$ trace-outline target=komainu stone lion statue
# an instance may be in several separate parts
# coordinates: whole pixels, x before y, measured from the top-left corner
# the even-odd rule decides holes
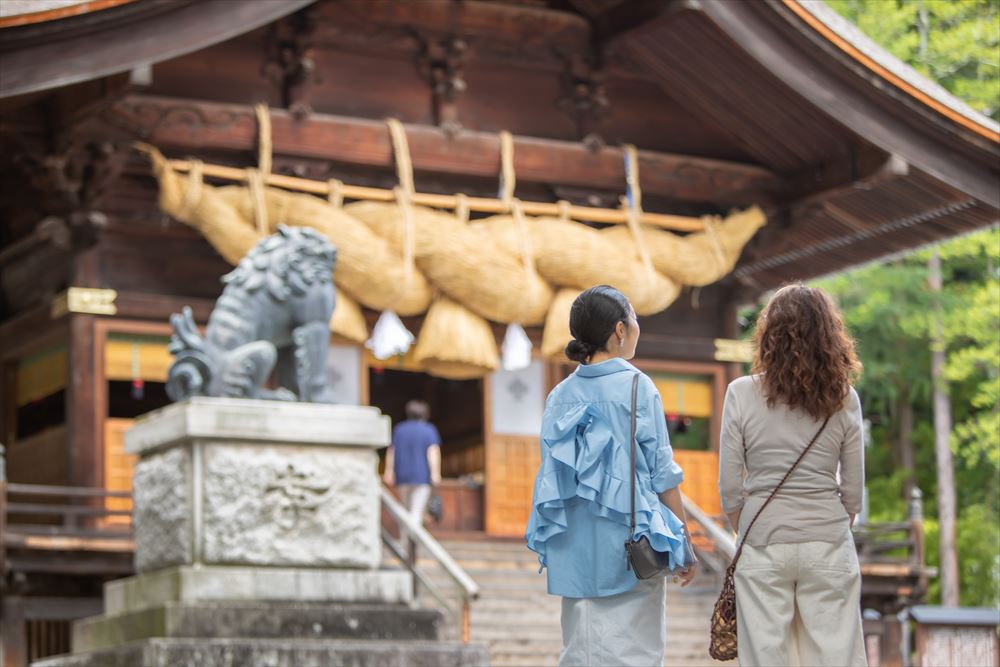
[[[223,280],[225,287],[210,316],[205,337],[199,335],[189,307],[170,316],[174,331],[168,347],[176,359],[169,370],[166,390],[171,399],[179,401],[192,396],[236,397],[309,402],[333,402],[326,384],[325,366],[329,340],[329,323],[335,304],[335,291],[331,280],[337,251],[324,237],[312,229],[281,225],[277,233],[260,241]],[[279,389],[263,388],[276,368]]]

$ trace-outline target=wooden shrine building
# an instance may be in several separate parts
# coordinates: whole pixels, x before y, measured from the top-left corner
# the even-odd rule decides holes
[[[76,510],[45,514],[45,499],[21,501],[0,519],[40,524],[36,536],[0,550],[0,595],[57,601],[3,609],[4,631],[26,621],[37,644],[21,643],[14,664],[66,648],[44,625],[89,613],[100,581],[129,571],[127,547],[80,551],[87,540],[127,534],[131,466],[121,436],[136,417],[167,403],[169,316],[189,304],[202,325],[246,242],[280,223],[318,225],[338,246],[338,313],[331,339],[330,378],[343,402],[377,405],[397,420],[410,397],[428,399],[443,441],[445,513],[438,531],[522,535],[538,458],[537,429],[545,395],[570,369],[555,352],[562,333],[545,321],[593,276],[603,282],[644,275],[634,289],[646,298],[637,363],[658,382],[680,462],[689,471],[685,490],[709,515],[718,515],[715,453],[724,386],[743,371],[738,308],[787,281],[808,279],[994,224],[1000,209],[1000,137],[998,127],[881,50],[821,3],[804,0],[427,0],[416,2],[341,0],[23,0],[0,10],[0,434],[9,485],[51,485],[78,490]],[[486,338],[486,359],[463,364],[421,344],[447,348],[447,324],[435,340],[418,339],[435,312],[453,315]],[[383,310],[397,310],[419,341],[410,354],[380,361],[363,345]],[[508,324],[524,323],[536,361],[519,371],[499,371],[496,358]],[[57,553],[50,566],[33,565],[30,543]]]

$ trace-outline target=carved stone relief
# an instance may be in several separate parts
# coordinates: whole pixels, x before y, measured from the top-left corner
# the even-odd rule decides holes
[[[203,508],[204,562],[211,563],[278,565],[327,565],[375,567],[380,559],[377,510],[379,506],[374,454],[371,450],[225,445],[213,445],[205,449],[203,479]]]
[[[187,563],[191,561],[191,531],[190,518],[192,514],[189,492],[190,457],[187,448],[175,448],[165,452],[144,457],[136,466],[134,473],[134,501],[133,522],[136,546],[135,555],[137,571],[143,572],[173,565]]]

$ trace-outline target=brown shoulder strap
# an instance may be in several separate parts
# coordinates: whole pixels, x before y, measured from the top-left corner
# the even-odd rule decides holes
[[[631,499],[630,522],[630,532],[628,536],[629,541],[633,539],[635,531],[635,484],[636,474],[635,457],[637,391],[639,379],[639,373],[635,373],[632,384],[631,397],[630,422],[630,464],[631,472],[630,479]]]
[[[754,524],[767,506],[773,499],[792,473],[803,459],[825,429],[831,417],[827,417],[811,440],[795,461],[758,511],[748,526],[730,564],[730,569],[734,568],[741,554],[748,535]]]

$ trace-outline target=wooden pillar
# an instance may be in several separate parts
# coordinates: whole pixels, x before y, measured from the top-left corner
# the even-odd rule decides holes
[[[17,365],[13,362],[0,362],[0,444],[10,447],[16,439],[17,396],[16,381]]]
[[[82,486],[101,486],[103,482],[103,451],[101,445],[101,417],[99,413],[98,380],[103,374],[97,366],[95,315],[71,313],[69,325],[69,374],[66,398],[66,410],[68,433],[68,467],[70,484]]]
[[[0,650],[0,663],[5,667],[26,667],[28,660],[27,638],[23,599],[19,596],[5,596],[0,603]]]
[[[902,640],[902,628],[898,619],[895,614],[888,613],[883,615],[884,623],[884,631],[881,642],[882,667],[901,667],[904,663],[900,645]]]

